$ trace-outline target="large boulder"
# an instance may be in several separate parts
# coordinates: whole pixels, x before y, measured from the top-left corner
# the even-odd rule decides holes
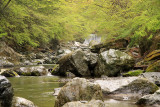
[[[3,76],[0,76],[0,107],[11,107],[13,95],[13,89],[11,85],[11,84],[8,79]]]
[[[85,104],[80,102],[81,101],[70,102],[65,104],[63,107],[107,107],[107,106],[103,101],[99,100],[91,100],[90,102],[86,103]]]
[[[131,97],[134,96],[138,96],[148,94],[154,93],[157,89],[158,91],[158,86],[148,80],[144,78],[132,77],[122,77],[124,78],[120,77],[122,78],[108,78],[105,80],[97,80],[93,82],[99,84],[102,89],[102,90],[104,94],[117,96],[123,94],[127,95],[128,96],[132,95],[131,96]]]
[[[114,92],[116,90],[120,89],[122,87],[127,85],[133,81],[139,78],[137,77],[122,77],[124,78],[120,77],[114,77],[110,78],[106,78],[101,80],[96,80],[93,82],[99,84],[101,88],[103,93],[105,94],[109,94]]]
[[[146,95],[140,98],[137,102],[137,104],[142,105],[146,105],[158,107],[160,106],[160,90],[156,91],[154,94]]]
[[[133,94],[137,95],[135,94],[141,95],[152,94],[158,90],[159,89],[158,86],[148,80],[144,78],[139,78],[126,85],[121,87],[113,92],[115,94],[123,94],[121,93],[126,94],[132,94],[135,95]]]
[[[14,71],[18,73],[19,75],[28,76],[43,76],[48,74],[48,73],[47,69],[43,66],[34,66],[30,67],[22,67],[14,69]]]
[[[34,103],[24,98],[20,97],[14,97],[13,101],[13,105],[12,103],[13,107],[37,107]]]
[[[103,100],[102,91],[99,85],[97,84],[92,83],[83,78],[75,78],[69,82],[64,86],[63,86],[58,95],[57,98],[55,105],[55,107],[62,107],[65,103],[75,101],[89,101],[93,99],[98,100]]]
[[[120,72],[122,72],[126,70],[132,69],[134,65],[134,61],[132,57],[125,53],[118,50],[112,49],[110,49],[110,50],[102,52],[101,54],[100,52],[98,63],[96,67],[95,66],[95,70],[94,72],[95,76],[99,76],[103,75],[110,76],[116,76],[120,74]]]
[[[140,75],[140,76],[144,78],[146,78],[157,85],[160,86],[160,72],[146,72]]]
[[[77,76],[91,76],[92,73],[96,63],[97,63],[97,54],[92,54],[94,53],[87,52],[80,50],[76,50],[76,51],[66,55],[61,58],[58,63],[59,63],[59,72],[58,70],[59,75],[64,76],[66,76],[66,72],[70,72]]]

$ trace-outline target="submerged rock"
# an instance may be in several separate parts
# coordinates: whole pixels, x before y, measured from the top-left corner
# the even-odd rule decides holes
[[[80,102],[81,101],[70,102],[65,104],[63,107],[107,107],[107,106],[103,101],[99,100],[91,100],[90,102],[86,103],[85,104]]]
[[[13,70],[19,74],[19,75],[28,76],[43,76],[48,74],[48,73],[47,69],[43,66],[33,66],[31,67],[21,67],[17,69],[15,69]]]
[[[0,107],[11,107],[13,95],[15,95],[13,93],[13,89],[11,85],[11,84],[8,79],[3,76],[0,76]]]
[[[125,53],[118,50],[112,49],[109,50],[101,53],[99,57],[98,63],[94,71],[95,76],[107,75],[108,76],[116,76],[120,74],[120,72],[123,72],[121,71],[132,69],[134,65],[134,61],[132,57]]]
[[[83,78],[75,78],[70,82],[69,82],[64,86],[63,86],[58,95],[57,98],[55,105],[55,107],[62,107],[65,103],[75,101],[82,101],[80,100],[85,101],[83,100],[88,101],[89,101],[93,99],[98,100],[103,100],[102,93],[102,91],[99,85],[97,84],[92,83]]]
[[[14,97],[13,102],[13,107],[36,107],[38,106],[34,105],[34,103],[24,98],[20,97]]]
[[[159,90],[154,93],[155,94],[146,95],[139,99],[136,104],[143,105],[150,105],[159,107],[160,105],[160,88]]]

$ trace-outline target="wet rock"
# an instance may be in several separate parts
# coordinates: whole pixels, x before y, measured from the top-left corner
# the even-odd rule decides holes
[[[43,66],[33,66],[31,67],[21,67],[17,69],[15,69],[13,70],[19,74],[19,75],[28,76],[43,76],[48,74],[48,73],[47,69]]]
[[[60,92],[57,97],[56,104],[55,102],[55,107],[62,107],[65,103],[73,101],[80,101],[82,100],[89,101],[93,99],[98,100],[103,100],[102,93],[102,91],[99,85],[97,84],[92,83],[83,78],[75,78],[70,82],[69,82],[64,86],[62,88],[60,91]]]
[[[20,97],[14,97],[13,102],[13,107],[36,107],[38,106],[34,105],[34,103],[24,98]]]
[[[11,85],[11,84],[8,79],[3,76],[0,76],[0,107],[11,107],[13,95],[15,95],[13,93],[13,89]]]
[[[87,59],[84,52],[82,50],[78,50],[74,52],[66,55],[61,58],[58,63],[59,63],[60,68],[59,71],[59,75],[66,76],[66,72],[70,72],[76,75],[77,76],[90,76],[91,74],[89,70],[88,64],[86,60]]]
[[[6,70],[2,72],[0,72],[0,75],[2,75],[6,77],[18,77],[19,76],[15,71],[11,70]]]
[[[112,49],[109,50],[104,52],[102,52],[99,56],[98,63],[96,67],[95,68],[94,72],[95,76],[99,76],[100,77],[101,75],[112,76],[116,76],[120,74],[120,72],[127,70],[132,69],[134,65],[134,61],[132,57],[125,53],[118,50]]]
[[[159,107],[160,105],[160,90],[156,91],[154,94],[146,95],[139,99],[136,104],[143,105],[148,105],[152,106],[150,105],[157,107]]]
[[[115,94],[132,94],[130,93],[134,94],[143,95],[149,94],[152,94],[158,90],[159,89],[158,86],[148,80],[144,78],[139,78],[126,85],[121,87],[113,92]]]
[[[99,100],[91,100],[90,102],[86,103],[85,104],[79,101],[71,102],[67,103],[62,107],[107,107],[107,106],[103,101]]]
[[[146,78],[157,85],[160,86],[160,72],[146,72],[142,74],[139,76]]]

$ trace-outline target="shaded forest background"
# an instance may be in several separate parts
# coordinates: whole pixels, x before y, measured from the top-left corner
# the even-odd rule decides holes
[[[139,46],[144,49],[144,52],[156,46],[156,48],[160,48],[160,44],[159,42],[160,38],[159,34],[160,30],[160,0],[0,0],[0,41],[4,41],[10,46],[18,51],[27,50],[31,48],[41,48],[50,47],[54,44],[55,40],[62,41],[71,41],[75,40],[79,41],[87,36],[92,33],[94,33],[102,36],[104,42],[112,40],[124,38],[130,40],[130,46]],[[156,44],[153,46],[151,45]]]

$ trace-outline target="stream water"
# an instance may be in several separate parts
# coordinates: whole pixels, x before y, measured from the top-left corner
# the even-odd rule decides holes
[[[39,107],[54,107],[55,99],[54,95],[53,97],[54,88],[62,87],[64,84],[65,83],[61,83],[57,82],[59,78],[54,76],[42,76],[40,77],[16,77],[8,78],[10,81],[14,89],[14,95],[17,96],[25,98],[32,101],[33,102]]]
[[[54,95],[53,97],[54,88],[62,87],[65,84],[63,83],[56,82],[60,79],[58,77],[54,76],[42,76],[40,77],[16,77],[8,78],[12,84],[13,88],[14,88],[14,92],[15,96],[17,96],[25,98],[32,101],[33,102],[39,107],[54,107],[55,99]],[[105,104],[106,102],[108,106],[106,107],[141,107],[136,105],[135,106],[135,101],[131,100],[127,101],[120,101],[109,98],[105,98]]]

